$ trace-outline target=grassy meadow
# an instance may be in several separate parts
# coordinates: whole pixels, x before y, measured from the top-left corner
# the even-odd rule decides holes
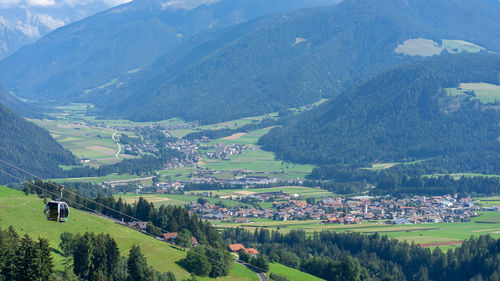
[[[166,243],[127,227],[119,225],[109,220],[71,208],[69,223],[57,223],[47,221],[43,214],[44,205],[42,200],[33,195],[26,196],[21,192],[4,187],[0,187],[0,225],[4,229],[12,225],[20,234],[29,233],[33,238],[42,237],[47,238],[50,242],[56,270],[63,270],[63,257],[59,254],[61,250],[58,246],[60,242],[60,234],[64,232],[79,233],[91,232],[100,233],[108,233],[116,240],[122,255],[126,255],[133,244],[140,245],[142,251],[146,257],[149,265],[160,271],[172,271],[178,279],[187,278],[191,275],[179,266],[175,262],[185,257],[186,253],[173,247]],[[215,279],[224,281],[235,280],[255,281],[259,280],[256,274],[239,264],[235,264],[229,276],[222,278]],[[198,280],[215,280],[210,278],[197,277]]]
[[[500,100],[500,86],[492,84],[484,83],[460,83],[459,87],[455,88],[449,88],[445,89],[448,95],[454,96],[459,95],[467,95],[466,92],[473,91],[475,96],[470,98],[478,100],[484,104],[492,104]]]

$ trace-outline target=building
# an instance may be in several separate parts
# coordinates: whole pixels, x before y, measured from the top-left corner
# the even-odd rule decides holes
[[[229,251],[233,253],[237,253],[240,249],[246,250],[246,248],[241,244],[229,244],[228,249],[229,247]]]

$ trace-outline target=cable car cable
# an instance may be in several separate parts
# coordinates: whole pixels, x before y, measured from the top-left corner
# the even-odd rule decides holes
[[[88,198],[84,196],[73,193],[74,196],[78,196],[83,199],[93,203],[109,210],[113,211],[117,213],[133,220],[134,221],[141,222],[141,220],[129,215],[109,207]],[[11,167],[21,171],[39,180],[43,181],[45,180],[27,171],[1,159],[0,161],[6,164]],[[16,176],[10,174],[2,170],[0,170],[2,172],[38,188],[46,191],[51,194],[56,195],[56,194],[47,190],[46,189],[33,184],[23,179]],[[76,203],[77,205],[82,206],[92,212],[96,212],[96,211],[74,201],[67,200],[67,201]],[[169,232],[165,230],[152,224],[151,225],[152,227],[162,231],[162,232],[166,233]],[[212,259],[205,256],[208,259],[223,265],[228,265],[217,260]],[[47,183],[58,188],[61,187],[47,180]],[[265,270],[256,266],[251,266],[265,273]],[[212,248],[213,251],[221,253],[221,254],[225,254],[225,253],[217,250],[213,250],[216,248]],[[189,239],[182,237],[176,236],[179,238],[188,241]],[[103,214],[100,214],[106,217],[114,219]],[[204,256],[197,253],[193,251],[196,255]],[[200,244],[199,246],[207,247],[204,245]],[[243,273],[245,272],[238,270]]]

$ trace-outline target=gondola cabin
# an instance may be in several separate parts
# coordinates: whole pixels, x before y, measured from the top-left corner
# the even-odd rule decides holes
[[[51,221],[64,222],[68,221],[70,210],[69,211],[69,207],[66,202],[60,201],[51,201],[46,204],[46,206],[44,211],[45,217],[46,215],[47,220]]]

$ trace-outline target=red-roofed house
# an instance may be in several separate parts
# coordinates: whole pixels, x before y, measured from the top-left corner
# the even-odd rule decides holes
[[[259,254],[258,250],[257,250],[253,248],[249,248],[245,250],[246,253],[251,256],[257,256]]]
[[[166,241],[170,243],[175,244],[175,240],[177,237],[178,233],[177,232],[173,232],[171,233],[165,233],[162,235],[165,240]],[[195,237],[193,235],[192,237],[192,241],[191,246],[194,247],[199,245],[199,243]]]
[[[241,244],[229,244],[229,250],[234,253],[236,253],[241,249],[246,250],[246,248]]]

